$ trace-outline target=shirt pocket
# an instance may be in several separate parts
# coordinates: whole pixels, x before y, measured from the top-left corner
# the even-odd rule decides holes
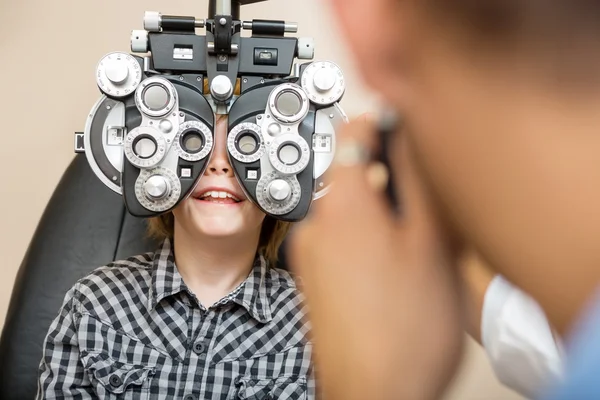
[[[98,396],[103,399],[144,400],[150,399],[150,384],[155,371],[155,367],[125,363],[114,360],[104,353],[99,353],[81,357],[89,378]]]
[[[237,387],[236,400],[273,400],[277,399],[296,400],[307,400],[307,381],[305,377],[282,377],[274,379],[258,379],[250,377],[243,377],[238,379]]]

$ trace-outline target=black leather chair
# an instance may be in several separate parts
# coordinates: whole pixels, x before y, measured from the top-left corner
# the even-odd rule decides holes
[[[93,173],[88,164],[84,154],[78,154],[67,169],[47,205],[18,272],[0,341],[0,400],[23,400],[34,399],[37,391],[37,370],[42,354],[42,344],[51,322],[57,314],[67,291],[79,279],[98,267],[113,261],[155,249],[158,244],[147,237],[145,220],[134,218],[126,212],[122,198],[104,186]],[[284,246],[280,252],[280,267],[286,266]]]
[[[104,186],[92,172],[83,154],[78,154],[65,172],[43,214],[18,272],[0,342],[0,400],[26,400],[35,398],[37,386],[37,368],[41,358],[43,341],[52,320],[57,314],[67,290],[79,279],[95,268],[114,260],[152,250],[157,245],[145,235],[145,221],[131,217],[126,211],[121,197]]]

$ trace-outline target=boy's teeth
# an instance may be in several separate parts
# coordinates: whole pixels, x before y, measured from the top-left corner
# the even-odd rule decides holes
[[[207,192],[201,197],[203,198],[207,198],[209,197],[217,199],[221,199],[230,198],[236,201],[239,201],[239,199],[232,195],[226,192],[220,191],[209,191],[211,192]]]

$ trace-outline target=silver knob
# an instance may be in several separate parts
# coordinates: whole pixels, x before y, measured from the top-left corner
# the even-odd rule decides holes
[[[144,53],[148,52],[148,31],[144,30],[132,30],[130,40],[130,45],[132,52],[139,53]]]
[[[210,90],[213,97],[218,101],[223,101],[227,100],[232,96],[233,92],[233,88],[232,84],[230,80],[227,76],[223,75],[218,75],[212,80]]]
[[[291,193],[291,188],[288,182],[284,180],[280,179],[276,179],[270,183],[269,188],[269,194],[272,199],[279,202],[283,201],[289,197]]]
[[[107,78],[114,84],[119,85],[126,81],[129,75],[129,71],[128,66],[126,62],[120,59],[114,59],[106,62],[105,67],[105,73]]]
[[[272,136],[277,136],[280,132],[281,134],[281,126],[277,123],[271,123],[268,127],[267,132]]]
[[[162,132],[166,134],[172,131],[173,127],[173,125],[170,120],[164,119],[159,123],[159,128]]]
[[[314,58],[315,50],[315,46],[314,39],[309,37],[305,37],[303,38],[298,38],[297,47],[297,58],[304,60],[311,60]]]
[[[334,73],[331,69],[327,68],[322,68],[315,73],[313,83],[316,89],[320,92],[326,92],[332,89],[336,82],[336,78]]]
[[[144,184],[144,190],[146,194],[150,199],[154,200],[158,200],[163,198],[167,196],[169,192],[169,184],[166,178],[162,176],[158,175],[152,175]]]
[[[146,11],[144,17],[143,23],[144,25],[144,29],[150,32],[158,32],[161,30],[162,20],[162,16],[160,12]]]

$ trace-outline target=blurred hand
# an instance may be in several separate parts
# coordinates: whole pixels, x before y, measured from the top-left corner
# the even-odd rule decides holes
[[[463,331],[455,257],[449,241],[414,167],[405,137],[397,136],[391,148],[398,191],[402,199],[402,218],[395,219],[380,187],[374,187],[370,182],[366,164],[350,165],[333,165],[329,171],[333,184],[331,192],[315,203],[308,219],[299,224],[290,239],[290,262],[295,272],[302,277],[303,287],[310,310],[318,384],[326,399],[354,400],[405,399],[409,400],[437,398],[452,378],[462,352]],[[338,137],[337,148],[338,154],[348,143],[358,143],[370,149],[376,144],[375,125],[364,117],[345,127]]]

